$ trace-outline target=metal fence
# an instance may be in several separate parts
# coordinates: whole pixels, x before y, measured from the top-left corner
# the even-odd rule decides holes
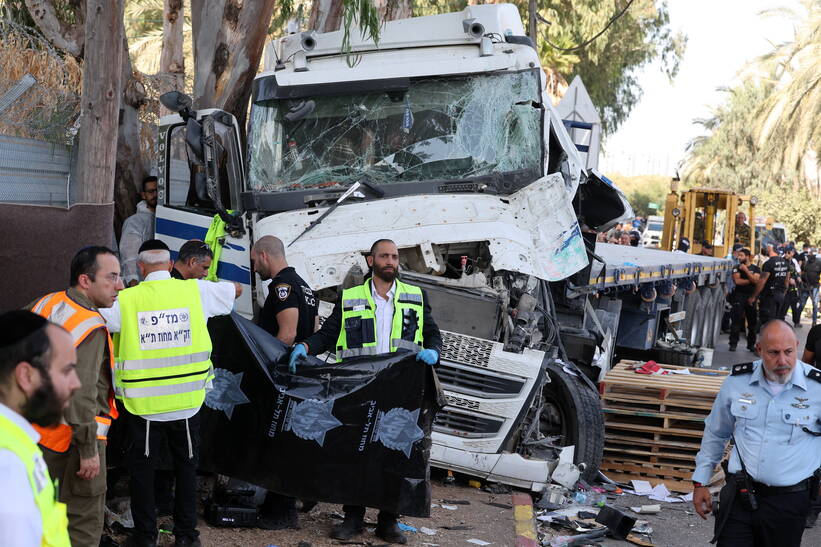
[[[37,140],[5,135],[0,135],[0,202],[61,206],[69,206],[69,185],[72,162],[71,148],[61,144],[50,143]]]

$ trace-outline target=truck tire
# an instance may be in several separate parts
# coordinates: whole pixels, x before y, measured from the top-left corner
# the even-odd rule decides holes
[[[683,336],[691,345],[695,345],[695,336],[698,331],[699,322],[698,315],[700,306],[701,296],[697,290],[685,296],[685,305],[684,303],[685,316],[683,330]]]
[[[704,342],[704,347],[711,348],[715,348],[718,344],[719,337],[721,336],[721,322],[724,317],[724,287],[720,285],[711,289],[710,307],[707,320],[708,324],[704,327],[709,337]]]
[[[544,406],[540,418],[540,432],[546,436],[560,436],[558,443],[562,446],[575,446],[575,455],[574,460],[575,464],[585,463],[585,468],[580,476],[586,481],[591,482],[595,479],[602,460],[604,443],[604,426],[599,395],[580,378],[564,371],[561,364],[548,364],[547,371],[550,381],[543,389]]]
[[[700,314],[701,318],[701,335],[698,347],[711,347],[712,339],[711,333],[714,323],[714,299],[711,287],[703,287],[698,290],[701,294],[702,306],[702,310]]]

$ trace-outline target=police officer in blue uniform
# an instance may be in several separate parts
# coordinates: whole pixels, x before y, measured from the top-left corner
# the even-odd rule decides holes
[[[724,382],[706,422],[701,448],[696,458],[693,499],[696,512],[703,518],[713,510],[713,503],[706,485],[723,455],[728,440],[735,439],[728,463],[727,482],[720,494],[713,541],[721,547],[742,546],[799,547],[811,501],[818,493],[818,470],[821,463],[821,427],[817,420],[821,414],[821,371],[797,359],[797,339],[792,327],[782,320],[775,319],[762,327],[757,347],[761,360],[736,366]]]

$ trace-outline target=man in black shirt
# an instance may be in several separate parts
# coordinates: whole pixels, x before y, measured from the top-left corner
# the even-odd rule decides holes
[[[799,304],[800,310],[802,313],[807,300],[810,300],[812,307],[812,324],[815,325],[817,321],[818,302],[819,294],[819,279],[821,279],[821,262],[814,254],[808,253],[805,257],[802,266],[801,274],[803,285],[803,289],[800,294],[800,300]]]
[[[789,266],[786,260],[777,254],[772,244],[767,244],[767,250],[769,258],[762,266],[762,272],[753,294],[748,299],[748,303],[754,304],[756,299],[761,296],[759,304],[759,325],[765,325],[769,320],[779,318],[778,315],[782,309],[789,280]]]
[[[795,328],[801,328],[801,311],[799,307],[800,301],[800,293],[803,289],[800,274],[800,268],[796,254],[795,247],[788,245],[784,252],[784,257],[788,264],[789,276],[789,281],[782,310],[779,314],[779,319],[791,311],[793,323]]]
[[[744,248],[737,251],[739,262],[733,269],[732,276],[735,287],[731,297],[732,313],[729,347],[729,351],[735,351],[739,339],[739,335],[743,328],[743,324],[746,317],[747,331],[747,347],[749,351],[754,351],[756,339],[757,316],[755,303],[749,303],[748,299],[752,295],[759,280],[761,270],[751,263],[751,250]]]
[[[318,302],[309,286],[286,261],[283,243],[275,236],[264,236],[254,244],[251,254],[254,269],[262,280],[271,280],[268,289],[268,295],[261,311],[258,323],[261,327],[286,344],[291,345],[302,341],[313,333],[316,327],[316,319],[318,311]]]
[[[801,360],[806,363],[818,368],[821,363],[821,325],[814,325],[808,333],[805,346]],[[821,494],[817,499],[813,501],[806,521],[806,528],[814,528],[818,517],[821,512]]]
[[[262,280],[272,280],[268,286],[268,294],[257,323],[268,332],[289,346],[301,342],[315,331],[318,308],[318,302],[309,286],[287,262],[283,242],[274,236],[264,236],[255,243],[251,252],[251,259],[254,269]],[[260,509],[259,527],[271,530],[291,528],[298,528],[298,519],[294,498],[277,494],[269,491]]]

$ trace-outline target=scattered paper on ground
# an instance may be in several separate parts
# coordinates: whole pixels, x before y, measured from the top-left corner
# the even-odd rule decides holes
[[[647,495],[653,493],[653,488],[648,481],[638,480],[631,480],[634,492],[638,495]]]
[[[652,492],[649,494],[649,498],[658,501],[665,501],[670,496],[670,492],[667,488],[663,483],[659,483],[659,484],[652,488]]]

